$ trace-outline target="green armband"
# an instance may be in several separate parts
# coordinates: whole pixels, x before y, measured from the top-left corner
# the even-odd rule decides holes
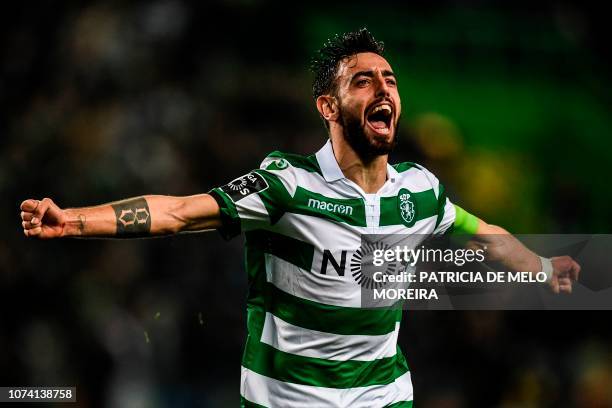
[[[477,232],[479,223],[479,219],[475,216],[469,213],[460,207],[454,204],[454,206],[456,213],[455,220],[453,226],[453,234],[468,234],[472,235]]]

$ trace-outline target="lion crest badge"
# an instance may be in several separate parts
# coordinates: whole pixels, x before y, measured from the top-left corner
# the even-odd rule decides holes
[[[412,195],[409,190],[404,188],[399,191],[398,197],[399,209],[402,220],[404,225],[408,227],[412,227],[416,221],[416,206]]]

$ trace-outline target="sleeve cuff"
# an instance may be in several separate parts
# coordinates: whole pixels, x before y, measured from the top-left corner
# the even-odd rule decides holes
[[[241,228],[240,220],[235,207],[231,199],[217,189],[213,189],[207,193],[212,196],[220,207],[220,215],[222,226],[216,229],[225,240],[229,240],[234,237],[240,234]]]

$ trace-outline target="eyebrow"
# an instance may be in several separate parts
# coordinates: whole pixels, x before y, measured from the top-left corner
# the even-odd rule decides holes
[[[371,70],[366,70],[368,71],[361,71],[357,72],[352,76],[351,81],[351,82],[356,78],[360,76],[373,77],[375,73]],[[395,79],[395,75],[392,71],[388,70],[383,70],[382,73],[383,77],[394,77]]]

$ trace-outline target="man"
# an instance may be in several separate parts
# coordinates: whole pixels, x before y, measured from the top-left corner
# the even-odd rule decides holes
[[[412,406],[412,388],[410,372],[401,351],[396,347],[401,311],[360,308],[360,283],[345,271],[348,254],[359,248],[362,234],[441,234],[453,230],[476,235],[475,245],[491,245],[490,256],[512,270],[539,272],[547,271],[553,291],[570,292],[580,268],[570,257],[540,258],[499,227],[490,225],[452,204],[434,174],[414,163],[388,164],[388,155],[396,145],[401,106],[395,75],[383,55],[383,46],[365,29],[335,37],[323,46],[313,64],[316,77],[313,88],[317,108],[329,132],[329,140],[316,154],[306,157],[275,152],[266,157],[258,169],[206,194],[181,197],[147,195],[95,207],[61,209],[50,199],[24,201],[21,205],[24,232],[27,237],[50,238],[71,236],[86,237],[138,237],[213,229],[219,230],[226,239],[245,231],[249,292],[247,304],[248,335],[243,359],[240,391],[243,406],[371,407]],[[411,212],[401,205],[400,194],[410,194]],[[495,245],[495,237],[506,236],[505,245]]]

